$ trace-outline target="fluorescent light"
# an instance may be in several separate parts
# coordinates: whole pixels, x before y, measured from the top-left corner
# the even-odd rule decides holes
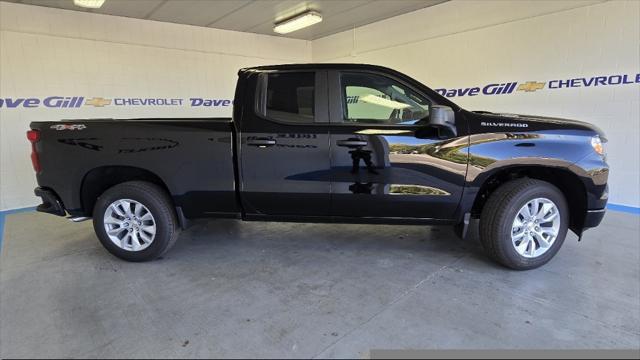
[[[320,13],[313,11],[309,11],[288,19],[276,24],[274,28],[274,32],[282,34],[293,32],[320,22],[322,21],[322,17]]]
[[[88,8],[96,9],[101,7],[104,4],[105,0],[74,0],[74,5],[81,7]]]

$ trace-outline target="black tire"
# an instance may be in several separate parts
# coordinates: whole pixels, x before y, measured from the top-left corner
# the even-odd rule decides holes
[[[97,199],[93,212],[93,223],[96,234],[103,246],[111,253],[121,259],[133,262],[140,262],[153,260],[163,255],[174,245],[178,237],[178,231],[176,215],[171,201],[167,193],[157,185],[142,181],[131,181],[116,185],[108,189]],[[143,204],[151,213],[155,221],[156,233],[150,245],[145,249],[138,251],[132,251],[123,249],[114,244],[107,234],[104,224],[104,215],[111,203],[121,199],[131,199]]]
[[[494,191],[489,198],[482,211],[480,219],[480,240],[485,250],[492,259],[505,266],[515,270],[527,270],[536,268],[545,264],[555,256],[564,242],[568,230],[569,216],[568,206],[564,196],[558,188],[546,181],[524,178],[507,182]],[[520,209],[527,203],[536,198],[546,198],[552,201],[556,206],[560,215],[560,225],[556,239],[546,252],[535,258],[528,258],[519,254],[512,242],[511,235],[513,222]]]

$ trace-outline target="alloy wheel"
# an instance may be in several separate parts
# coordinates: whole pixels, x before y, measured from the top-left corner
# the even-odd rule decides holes
[[[108,206],[105,212],[103,221],[105,230],[110,240],[117,246],[122,249],[129,251],[142,251],[151,245],[156,235],[156,224],[152,213],[146,206],[137,201],[129,199],[121,199],[115,201]]]

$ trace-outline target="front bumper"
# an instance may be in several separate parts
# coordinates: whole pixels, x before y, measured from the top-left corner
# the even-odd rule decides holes
[[[605,215],[606,209],[599,209],[597,210],[588,210],[586,213],[583,227],[586,229],[596,227],[600,224]]]
[[[57,215],[60,216],[65,216],[66,212],[62,203],[56,193],[52,190],[40,187],[37,187],[34,191],[35,195],[42,198],[43,203],[37,206],[36,211]]]

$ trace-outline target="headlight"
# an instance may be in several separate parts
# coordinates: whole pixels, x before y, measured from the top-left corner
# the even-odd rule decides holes
[[[604,143],[600,137],[601,136],[596,135],[591,138],[591,144],[595,152],[602,156],[605,156],[605,152]]]

